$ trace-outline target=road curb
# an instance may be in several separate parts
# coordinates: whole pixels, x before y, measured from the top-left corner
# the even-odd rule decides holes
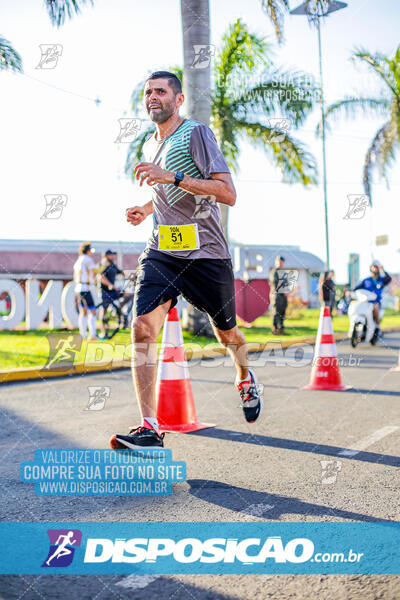
[[[107,364],[99,363],[90,363],[88,364],[83,362],[74,364],[72,369],[46,369],[43,367],[29,367],[7,371],[0,371],[0,385],[11,382],[36,380],[40,379],[44,380],[61,377],[71,376],[101,372],[111,371],[130,368],[130,360],[111,360]],[[294,345],[315,344],[316,336],[311,336],[287,340],[283,339],[270,340],[264,343],[249,342],[248,347],[249,353],[260,352],[270,349],[271,351],[278,346],[284,349]],[[229,352],[223,347],[216,343],[215,348],[203,350],[196,350],[192,351],[189,346],[186,352],[188,361],[202,359],[210,359],[225,355]],[[400,327],[383,327],[381,331],[388,333],[400,331]],[[335,335],[335,341],[341,341],[349,338],[346,333],[339,333]]]

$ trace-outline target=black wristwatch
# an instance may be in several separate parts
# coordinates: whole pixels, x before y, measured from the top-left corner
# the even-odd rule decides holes
[[[175,174],[174,186],[179,187],[180,184],[184,178],[185,174],[183,172],[179,171],[178,170]]]

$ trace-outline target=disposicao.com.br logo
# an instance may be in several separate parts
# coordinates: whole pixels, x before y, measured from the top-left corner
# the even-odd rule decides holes
[[[308,561],[325,562],[353,562],[360,559],[362,555],[351,550],[347,553],[316,553],[314,558],[314,543],[308,538],[294,538],[284,544],[280,536],[270,536],[263,540],[259,538],[233,539],[225,538],[211,538],[203,540],[196,538],[183,538],[179,540],[168,538],[120,538],[115,540],[103,538],[89,538],[87,542],[84,559],[84,563],[104,563],[110,561],[114,563],[154,563],[163,558],[168,557],[177,563],[233,563],[237,561],[246,565],[258,563],[264,563],[269,560],[279,563],[304,563]]]
[[[56,572],[80,574],[176,574],[180,573],[201,574],[283,573],[304,574],[308,573],[355,574],[400,574],[400,560],[398,550],[400,522],[247,522],[90,522],[0,522],[0,574],[49,574]],[[21,539],[25,543],[21,550]]]

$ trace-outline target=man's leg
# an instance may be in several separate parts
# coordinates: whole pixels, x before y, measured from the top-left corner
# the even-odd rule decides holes
[[[246,341],[243,335],[237,326],[228,330],[221,330],[213,326],[214,331],[218,340],[227,348],[234,362],[237,372],[235,383],[241,398],[244,416],[247,422],[252,423],[256,421],[260,415],[263,407],[263,400],[259,392],[254,373],[248,367],[248,350]]]
[[[79,310],[78,325],[81,337],[84,338],[86,337],[87,327],[87,311],[88,313],[86,306],[84,306],[80,305]]]
[[[96,326],[97,309],[91,309],[89,312],[88,317],[88,321],[89,335],[90,339],[96,339],[97,335]]]
[[[279,332],[281,332],[283,328],[283,306],[282,299],[281,295],[278,295],[276,301],[276,306],[277,324],[277,328]]]
[[[248,376],[249,373],[248,368],[248,359],[247,344],[244,336],[237,326],[228,330],[221,330],[213,326],[215,334],[219,342],[226,347],[232,358],[236,368],[239,380],[245,380]]]
[[[102,337],[105,337],[106,333],[104,318],[105,319],[106,308],[103,306],[102,305],[99,309],[100,330]]]
[[[157,338],[162,327],[171,304],[171,299],[169,301],[159,306],[149,313],[135,317],[132,326],[132,375],[140,410],[143,418],[147,417],[156,418],[157,410],[155,394],[155,390],[157,366],[157,353],[156,344]]]
[[[377,302],[373,306],[373,313],[374,319],[378,326],[380,323],[380,318],[379,314],[380,306]]]
[[[157,364],[157,353],[156,344],[157,338],[171,304],[171,299],[160,305],[152,311],[143,315],[136,316],[132,324],[132,376],[142,417],[142,422],[141,426],[131,429],[128,434],[118,434],[111,436],[110,445],[113,449],[134,448],[158,448],[163,447],[163,440],[164,434],[159,433],[157,418],[157,410],[155,394],[155,389]]]
[[[283,331],[284,327],[284,321],[287,308],[288,304],[288,301],[286,296],[283,296],[282,300],[281,313],[281,328]]]

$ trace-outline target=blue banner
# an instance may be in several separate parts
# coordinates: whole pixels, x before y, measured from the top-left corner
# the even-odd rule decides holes
[[[92,522],[52,523],[38,522],[33,523],[9,522],[0,524],[0,574],[7,574],[202,574],[255,574],[259,573],[320,574],[400,574],[399,536],[400,526],[399,522],[377,523],[283,523],[279,522],[231,523],[153,523],[140,522],[118,523]]]
[[[40,449],[35,451],[34,460],[22,462],[20,466],[21,481],[34,484],[36,495],[56,495],[60,496],[83,495],[170,495],[172,491],[172,483],[186,481],[186,465],[184,461],[173,461],[171,450],[165,449],[121,450],[89,449]]]

